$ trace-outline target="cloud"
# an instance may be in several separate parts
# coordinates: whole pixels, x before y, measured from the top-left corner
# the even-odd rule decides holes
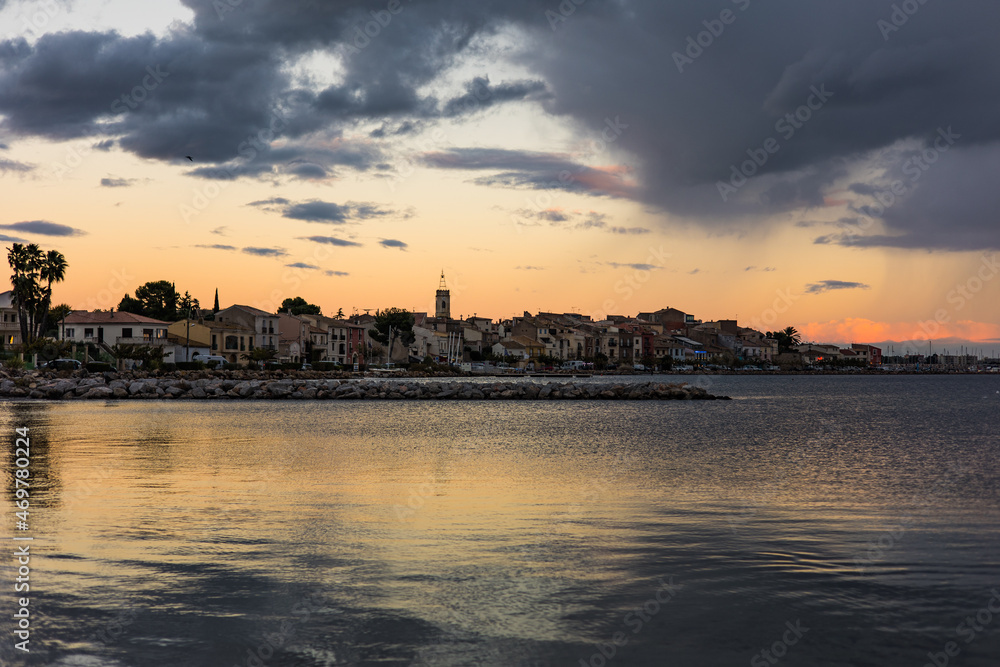
[[[529,265],[519,266],[515,267],[516,270],[532,270],[539,271],[546,269],[543,267],[533,266]]]
[[[758,267],[753,265],[743,268],[744,272],[772,272],[777,270],[773,267]]]
[[[621,268],[630,268],[639,271],[651,271],[663,268],[662,267],[654,265],[642,263],[627,263],[605,262],[603,263],[616,269]]]
[[[350,275],[349,273],[341,271],[331,270],[327,270],[323,273],[328,276],[333,276],[342,277]]]
[[[846,344],[853,343],[867,343],[894,342],[897,354],[902,353],[907,343],[912,353],[914,347],[921,346],[923,351],[927,350],[926,343],[929,337],[926,331],[926,321],[912,322],[884,322],[861,318],[848,318],[840,320],[832,320],[824,322],[811,322],[797,327],[803,339],[834,342]],[[980,322],[968,320],[961,320],[945,323],[938,323],[939,327],[933,335],[935,351],[939,349],[939,339],[959,339],[964,342],[981,343],[993,343],[1000,339],[1000,324]],[[889,350],[883,348],[883,354],[887,354]]]
[[[526,81],[518,81],[492,86],[488,77],[477,77],[466,84],[466,93],[461,96],[452,98],[446,102],[442,111],[442,115],[449,117],[464,115],[491,107],[499,103],[531,99],[541,100],[549,97],[545,83],[538,80]]]
[[[631,235],[646,234],[652,232],[649,229],[641,227],[610,227],[608,231],[615,234],[626,235]]]
[[[290,268],[294,268],[309,269],[317,270],[321,267],[303,262],[295,262],[297,263],[286,264],[285,266]]]
[[[9,229],[26,233],[48,236],[67,237],[86,235],[85,231],[67,225],[39,220],[0,225],[0,228]]]
[[[268,257],[277,257],[286,256],[288,253],[284,249],[278,248],[246,247],[241,250],[244,253],[257,256]]]
[[[0,173],[14,172],[17,173],[26,173],[35,169],[34,166],[14,160],[0,158]]]
[[[397,248],[402,250],[406,250],[408,248],[408,244],[398,240],[390,239],[384,239],[378,244],[386,248]]]
[[[857,289],[870,289],[869,285],[858,282],[850,282],[835,280],[825,280],[816,283],[812,283],[806,286],[805,292],[811,294],[819,294],[834,290]]]
[[[193,246],[197,248],[222,250],[229,251],[234,251],[238,249],[234,246],[221,244],[213,244],[209,245],[199,245]]]
[[[404,2],[405,14],[370,39],[363,34],[373,5],[361,0],[321,3],[310,0],[259,0],[233,4],[185,1],[193,19],[160,36],[72,30],[0,41],[0,130],[14,138],[113,140],[120,151],[177,166],[186,154],[200,161],[188,174],[207,179],[328,180],[346,172],[371,173],[401,158],[399,138],[457,122],[505,103],[526,103],[573,135],[566,152],[497,154],[493,148],[467,147],[424,154],[428,167],[477,171],[474,182],[489,187],[558,190],[634,200],[710,230],[766,225],[831,206],[830,192],[843,189],[849,212],[898,179],[909,191],[879,219],[885,230],[830,240],[855,247],[929,248],[957,251],[998,247],[991,223],[1000,195],[988,180],[1000,160],[1000,126],[995,121],[1000,89],[983,83],[1000,79],[1000,46],[993,33],[1000,19],[998,3],[925,3],[903,29],[884,35],[879,28],[892,8],[865,0],[747,3],[745,12],[734,6],[735,23],[689,64],[673,59],[714,15],[701,3],[655,0],[581,3],[567,20],[550,25],[545,13],[551,7],[536,0]],[[934,148],[943,123],[961,136],[917,182],[902,173],[912,156]],[[781,145],[726,202],[718,187],[772,138]],[[335,83],[321,83],[298,73],[297,65],[313,54],[337,60]],[[780,124],[809,101],[813,87],[830,92],[800,127]],[[493,84],[489,75],[493,69],[518,73]],[[154,83],[138,101],[130,96],[145,80]],[[761,43],[769,47],[752,59],[745,54]],[[456,85],[455,71],[471,72]]]
[[[128,187],[137,182],[137,179],[113,178],[102,178],[99,184],[103,187]]]
[[[434,168],[473,171],[492,171],[497,173],[472,179],[475,184],[490,187],[541,189],[551,189],[580,192],[598,196],[631,197],[635,196],[636,186],[631,180],[631,170],[623,166],[605,167],[593,167],[574,162],[568,155],[562,154],[492,148],[456,148],[451,150],[426,153],[421,157],[423,164]]]
[[[317,223],[344,224],[350,221],[360,221],[393,216],[411,217],[412,213],[403,213],[382,207],[377,203],[348,201],[344,204],[315,200],[295,203],[283,198],[271,198],[273,199],[255,201],[248,204],[270,212],[279,212],[286,218]]]
[[[229,229],[227,226],[220,226],[210,231],[211,235],[212,234],[223,236],[227,236]]]
[[[310,236],[308,237],[298,237],[299,239],[312,241],[318,243],[332,245],[342,247],[359,247],[363,244],[352,241],[340,239],[335,237],[323,236]]]

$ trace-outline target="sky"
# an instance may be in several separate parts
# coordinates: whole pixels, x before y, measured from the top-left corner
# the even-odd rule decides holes
[[[541,310],[606,316],[675,307],[705,320],[733,318],[763,331],[793,326],[814,342],[907,342],[913,348],[1000,350],[1000,190],[994,181],[1000,170],[1000,46],[994,38],[1000,10],[995,2],[756,0],[475,0],[183,0],[137,3],[132,0],[0,0],[0,234],[4,243],[31,242],[64,252],[70,268],[54,299],[82,309],[109,308],[146,281],[167,279],[209,307],[218,288],[222,306],[240,302],[273,311],[285,297],[302,296],[328,314],[391,307],[431,311],[442,269],[451,288],[453,316],[508,317]]]

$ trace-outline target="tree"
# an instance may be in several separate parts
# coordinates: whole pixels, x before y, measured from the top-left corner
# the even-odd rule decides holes
[[[767,338],[773,339],[777,341],[779,348],[779,352],[787,352],[801,343],[801,337],[794,327],[790,326],[780,331],[768,332],[765,334]]]
[[[285,298],[281,305],[280,311],[289,312],[293,315],[310,314],[321,315],[321,309],[318,305],[311,304],[301,297]]]
[[[248,353],[242,354],[242,357],[259,364],[263,366],[264,363],[273,359],[277,354],[277,350],[261,347],[257,347]]]
[[[188,291],[185,291],[185,294],[179,299],[177,307],[177,314],[187,318],[191,311],[196,311],[200,308],[200,304],[198,300],[192,297]]]
[[[51,307],[49,311],[49,318],[58,332],[58,323],[62,322],[72,311],[72,307],[67,304],[64,303]]]
[[[118,305],[118,310],[122,312],[128,312],[164,321],[177,321],[187,316],[187,310],[188,306],[194,309],[199,307],[199,302],[186,291],[183,298],[176,290],[174,284],[166,280],[148,282],[136,289],[134,298],[126,294]]]
[[[335,316],[336,319],[343,319],[344,315],[343,309],[342,308],[338,308],[338,310]]]
[[[414,342],[415,336],[412,331],[414,320],[412,313],[403,309],[394,307],[383,311],[377,311],[373,325],[368,331],[369,336],[375,341],[384,345],[388,345],[390,340],[390,329],[393,341],[408,347]]]
[[[12,288],[12,301],[18,312],[22,343],[30,346],[45,330],[51,305],[53,283],[64,281],[68,264],[63,254],[53,249],[44,253],[37,244],[23,245],[15,242],[8,250],[8,262],[14,272],[11,277]]]
[[[218,288],[216,288],[215,293],[213,309],[213,314],[218,312],[220,309],[219,301]]]

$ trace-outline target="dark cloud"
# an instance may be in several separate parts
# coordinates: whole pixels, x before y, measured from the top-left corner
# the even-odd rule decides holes
[[[532,81],[520,81],[500,84],[495,86],[491,85],[488,77],[477,77],[466,84],[466,94],[450,99],[444,105],[442,112],[444,116],[450,117],[467,114],[493,106],[500,103],[530,99],[541,100],[549,97],[544,82],[536,80]]]
[[[103,187],[128,187],[137,182],[137,179],[116,178],[102,178],[99,184]]]
[[[608,223],[609,217],[605,214],[592,211],[587,212],[571,211],[560,209],[531,209],[523,208],[515,211],[512,218],[515,224],[525,226],[538,226],[543,223],[547,223],[553,227],[560,227],[578,230],[601,230],[609,233],[623,235],[634,235],[650,233],[649,228],[616,226]]]
[[[825,280],[807,285],[805,289],[806,293],[813,294],[820,294],[825,292],[834,290],[857,289],[870,289],[869,285],[858,282],[851,282],[835,280]]]
[[[344,224],[350,221],[360,221],[393,216],[409,217],[411,213],[402,213],[386,208],[374,203],[362,202],[348,202],[341,204],[316,200],[295,203],[283,198],[254,201],[247,205],[263,208],[261,209],[280,213],[286,218],[318,223]]]
[[[640,271],[650,271],[663,268],[655,265],[641,263],[628,263],[607,262],[603,263],[616,269],[625,268],[629,268]]]
[[[287,264],[284,266],[291,268],[296,268],[317,270],[321,267],[303,262],[297,262],[295,263]]]
[[[378,244],[386,248],[397,248],[402,250],[406,250],[409,245],[402,241],[391,239],[384,239]]]
[[[86,235],[85,231],[67,225],[39,220],[0,225],[0,228],[9,229],[26,233],[48,236],[67,237]]]
[[[229,251],[234,251],[238,249],[234,246],[222,244],[200,244],[193,247],[205,249],[213,249]]]
[[[284,211],[283,215],[287,218],[302,220],[309,222],[328,222],[336,224],[346,223],[349,212],[336,203],[319,201],[311,201],[288,206]]]
[[[14,160],[0,158],[0,173],[15,172],[20,173],[24,173],[34,170],[33,166]]]
[[[472,182],[487,187],[542,189],[551,189],[617,197],[630,197],[636,194],[635,186],[628,179],[628,171],[619,168],[609,169],[599,169],[574,162],[568,155],[492,148],[458,148],[445,151],[431,152],[422,156],[423,163],[432,167],[444,169],[489,171],[498,172],[489,175],[475,178]]]
[[[278,248],[246,247],[241,250],[244,253],[257,256],[270,257],[277,257],[286,256],[288,253],[284,249]]]
[[[727,3],[736,20],[690,61],[682,61],[689,41],[718,16],[718,7],[676,0],[587,1],[564,21],[545,15],[559,8],[552,0],[438,0],[401,4],[402,11],[371,29],[372,11],[383,11],[386,3],[367,0],[320,3],[310,0],[246,0],[237,4],[185,0],[195,20],[162,36],[72,31],[43,35],[33,43],[18,37],[0,43],[0,128],[14,137],[114,139],[123,151],[173,164],[192,154],[200,163],[189,174],[200,178],[329,179],[345,170],[368,171],[393,160],[392,138],[501,104],[528,101],[577,132],[573,155],[526,154],[486,159],[485,148],[461,148],[425,157],[429,166],[481,172],[474,181],[489,187],[552,189],[634,199],[705,227],[744,226],[780,213],[809,211],[830,205],[831,188],[845,181],[851,205],[862,206],[884,185],[862,168],[900,144],[933,149],[939,128],[951,126],[962,137],[951,149],[954,168],[929,171],[901,203],[886,210],[885,234],[849,237],[850,245],[965,250],[999,245],[985,221],[996,203],[997,187],[953,189],[959,177],[976,175],[973,164],[994,164],[1000,154],[1000,126],[995,121],[1000,92],[1000,46],[994,35],[1000,12],[997,3],[924,3],[899,31],[886,32],[877,22],[888,19],[893,7],[864,0]],[[321,88],[294,76],[290,62],[319,51],[338,57],[337,84]],[[781,145],[724,201],[717,186],[756,155],[771,137]],[[456,90],[449,75],[475,58],[526,73],[511,81],[482,70]],[[801,110],[816,90],[825,91],[817,108]],[[796,128],[783,119],[797,112],[809,118]],[[626,155],[632,171],[597,165],[620,165]]]
[[[323,273],[328,276],[333,276],[342,277],[350,275],[348,272],[339,271],[335,270],[327,270]]]
[[[318,243],[332,245],[342,247],[359,247],[363,244],[352,241],[326,236],[310,236],[308,237],[298,237],[304,240],[308,240]]]

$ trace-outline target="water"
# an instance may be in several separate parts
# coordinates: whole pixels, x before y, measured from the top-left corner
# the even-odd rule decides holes
[[[11,625],[1,623],[0,663],[69,666],[244,665],[922,665],[926,664],[997,665],[1000,653],[1000,378],[977,376],[889,377],[684,377],[736,400],[721,402],[139,402],[5,403],[0,411],[5,434],[27,425],[32,442],[31,654],[15,651]],[[4,480],[2,539],[9,544],[14,520],[10,451],[0,456]],[[14,609],[14,561],[3,555],[3,615]]]

